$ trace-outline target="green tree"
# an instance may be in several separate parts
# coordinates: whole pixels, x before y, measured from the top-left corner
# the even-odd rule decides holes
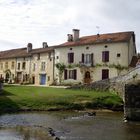
[[[63,63],[58,63],[55,65],[59,72],[59,81],[61,85],[63,73],[66,67]]]

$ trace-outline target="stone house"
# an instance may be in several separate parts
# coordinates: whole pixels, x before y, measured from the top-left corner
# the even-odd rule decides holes
[[[80,37],[80,31],[77,29],[73,29],[73,34],[68,34],[67,42],[59,45],[48,47],[47,43],[43,41],[43,47],[41,48],[33,49],[32,44],[28,43],[27,47],[23,48],[4,51],[0,52],[0,76],[4,78],[6,82],[27,83],[31,83],[37,85],[50,85],[54,83],[59,83],[60,81],[59,71],[56,67],[57,63],[63,64],[65,67],[64,71],[62,75],[62,81],[64,84],[75,83],[89,83],[100,80],[115,77],[119,75],[125,74],[131,67],[135,67],[137,61],[135,41],[135,35],[133,31],[127,32],[120,32],[116,33],[100,34]]]
[[[26,48],[15,49],[6,51],[4,51],[0,52],[0,76],[4,78],[5,80],[5,82],[24,83],[30,83],[38,85],[40,84],[43,85],[49,85],[53,83],[53,73],[54,73],[53,69],[53,65],[54,61],[53,56],[54,55],[53,48],[49,48],[46,44],[42,47],[44,48],[34,49],[32,48],[32,44],[30,43],[29,42]]]
[[[66,83],[89,83],[100,80],[111,78],[125,73],[131,68],[129,67],[132,62],[132,58],[138,54],[136,54],[135,37],[134,32],[123,32],[104,34],[100,34],[89,36],[80,37],[80,31],[77,29],[73,29],[73,34],[68,34],[68,38],[67,42],[64,43],[55,47],[54,46],[55,54],[55,64],[59,63],[63,63],[66,67],[64,71],[63,78],[63,82]],[[55,79],[59,82],[58,70],[56,68],[55,71]]]
[[[32,50],[31,55],[32,53],[31,66],[31,75],[32,83],[38,85],[51,85],[53,83],[54,79],[53,80],[54,74],[54,52],[53,47],[42,47],[44,48],[34,49]]]

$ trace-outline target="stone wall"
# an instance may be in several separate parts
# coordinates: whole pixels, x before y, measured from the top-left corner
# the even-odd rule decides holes
[[[137,84],[129,84],[125,85],[125,89],[124,100],[125,98],[124,103],[124,116],[126,120],[133,120],[140,121],[140,84],[136,83]]]

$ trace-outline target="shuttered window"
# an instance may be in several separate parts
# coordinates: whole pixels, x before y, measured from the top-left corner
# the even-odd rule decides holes
[[[68,63],[73,63],[74,61],[74,53],[68,53]]]
[[[76,80],[77,78],[77,70],[76,69],[74,70],[66,70],[65,68],[64,74],[64,78],[65,80],[69,79],[73,79]]]
[[[103,51],[102,54],[102,61],[105,62],[109,62],[109,51]]]
[[[93,53],[89,54],[82,54],[81,58],[81,62],[87,64],[93,64],[93,56],[94,58]]]
[[[64,79],[67,80],[67,70],[65,68],[64,75]]]

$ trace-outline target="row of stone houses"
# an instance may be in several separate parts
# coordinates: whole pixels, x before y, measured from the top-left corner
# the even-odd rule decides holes
[[[30,83],[38,85],[45,85],[58,84],[61,80],[63,84],[78,83],[88,83],[104,79],[115,77],[122,74],[126,73],[130,69],[135,66],[137,60],[137,56],[135,42],[135,35],[133,31],[127,32],[123,32],[104,34],[100,34],[88,36],[80,37],[80,31],[77,29],[73,29],[73,34],[68,34],[67,42],[59,45],[49,47],[45,41],[42,48],[33,49],[32,43],[28,43],[27,47],[18,49],[14,49],[0,52],[0,77],[5,79],[5,82],[24,83]],[[62,67],[61,72],[56,68],[56,64],[60,64]],[[62,77],[60,77],[60,73],[62,73]]]

